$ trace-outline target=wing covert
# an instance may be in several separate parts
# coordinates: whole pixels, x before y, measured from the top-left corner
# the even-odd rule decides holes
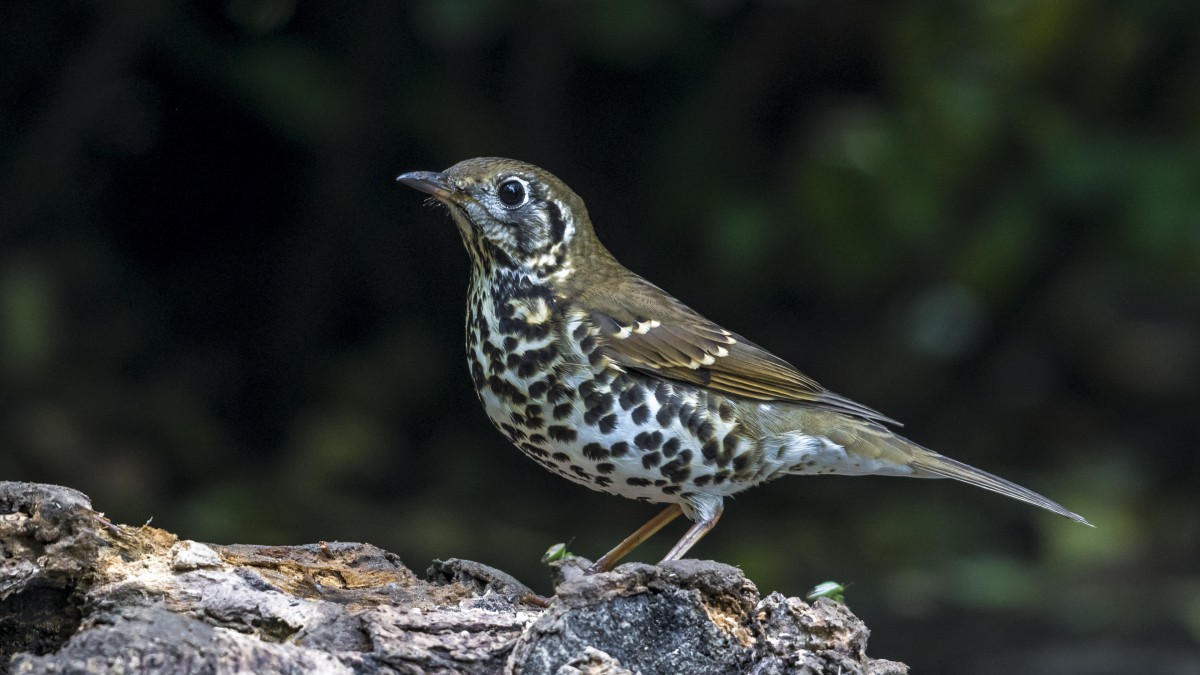
[[[602,310],[592,303],[591,310],[583,319],[596,328],[598,350],[623,367],[666,379],[703,386],[729,394],[760,401],[785,401],[811,405],[870,420],[894,425],[898,423],[872,409],[829,391],[779,357],[706,319],[656,287],[650,286],[671,303],[656,303],[656,311],[634,308],[632,304],[610,296]]]

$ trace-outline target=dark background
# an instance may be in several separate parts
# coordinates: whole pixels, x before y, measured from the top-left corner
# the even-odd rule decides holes
[[[468,261],[452,225],[393,177],[479,155],[513,156],[551,169],[586,199],[600,236],[622,261],[707,315],[792,361],[827,386],[904,421],[916,441],[1041,491],[1091,519],[1094,530],[960,484],[880,478],[790,478],[733,499],[719,527],[692,552],[743,567],[760,588],[799,595],[828,578],[851,584],[846,599],[872,628],[871,654],[907,661],[921,673],[1200,673],[1200,431],[1200,10],[1194,2],[740,2],[274,1],[12,1],[0,7],[0,478],[69,484],[121,523],[152,522],[188,538],[218,542],[369,541],[394,551],[419,571],[434,557],[467,557],[506,569],[543,591],[550,590],[540,554],[558,540],[584,556],[600,555],[657,509],[589,491],[539,470],[489,427],[470,388],[461,343]],[[655,561],[684,529],[677,523],[633,556]]]

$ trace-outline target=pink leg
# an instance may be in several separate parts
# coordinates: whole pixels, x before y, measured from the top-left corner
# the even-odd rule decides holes
[[[599,559],[588,569],[589,573],[603,572],[609,569],[618,561],[670,522],[683,513],[679,504],[671,504],[648,522]],[[696,539],[703,535],[702,532]],[[678,543],[675,548],[679,547]]]
[[[672,561],[681,559],[696,543],[716,525],[724,509],[718,508],[715,514],[709,519],[694,523],[691,527],[663,558],[662,562]]]

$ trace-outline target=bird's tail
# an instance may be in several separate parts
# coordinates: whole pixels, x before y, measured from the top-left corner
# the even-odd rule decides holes
[[[950,478],[1037,506],[1085,525],[1092,526],[1087,520],[1047,497],[990,473],[932,451],[876,425],[872,424],[856,430],[845,439],[853,444],[846,448],[856,454],[863,453],[911,467],[913,477],[938,478]]]
[[[918,477],[950,478],[1007,496],[1045,509],[1085,525],[1092,526],[1087,520],[1052,500],[1038,493],[992,474],[969,465],[922,448],[917,447],[923,452],[915,453],[911,466],[916,470]]]

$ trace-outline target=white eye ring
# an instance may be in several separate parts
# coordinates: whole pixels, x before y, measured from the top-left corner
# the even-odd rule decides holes
[[[496,189],[497,197],[501,203],[505,208],[512,209],[518,208],[526,204],[530,198],[529,182],[517,177],[510,177],[504,179],[499,182]]]

